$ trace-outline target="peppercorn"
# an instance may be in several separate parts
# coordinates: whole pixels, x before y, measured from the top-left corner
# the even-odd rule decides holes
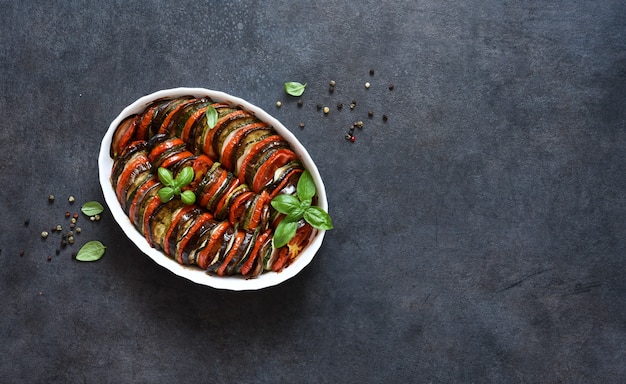
[[[350,140],[352,136],[349,132],[348,134],[345,135],[345,139],[348,140]]]
[[[332,86],[329,86],[329,93],[333,93],[334,91],[334,86],[330,85]]]
[[[373,117],[374,114],[373,111],[369,110],[368,113],[368,115],[370,118]]]
[[[368,89],[370,88],[371,84],[368,82],[365,83],[365,88]]]
[[[48,200],[49,202],[53,202],[55,198],[54,195],[50,194],[52,195],[49,195]]]
[[[317,103],[316,108],[319,112],[322,108],[323,107],[319,104],[318,105]]]
[[[388,88],[391,92],[394,88],[394,84],[392,83],[390,83],[388,87]]]
[[[383,121],[387,121],[388,120],[388,116],[385,114],[384,113],[382,117]]]
[[[73,219],[77,220],[79,216],[78,213],[74,213],[72,217],[73,217]]]
[[[276,103],[276,107],[280,108],[282,106],[282,102],[281,101],[277,101]]]
[[[62,227],[61,225],[57,225],[56,227],[56,231],[62,232],[60,231],[62,231]]]
[[[334,87],[336,84],[335,80],[331,80],[329,84],[330,84],[331,87]]]
[[[28,226],[29,224],[29,219],[26,219],[24,222],[24,226]]]
[[[373,76],[375,72],[374,73],[374,69],[370,69],[369,72],[370,75]]]
[[[61,248],[65,248],[67,244],[66,241],[67,240],[62,240],[61,243]]]
[[[337,105],[337,109],[340,110],[343,108],[343,104],[342,103],[338,103]]]
[[[65,216],[67,218],[69,218],[71,215],[69,211],[66,211]]]
[[[356,102],[357,101],[353,100],[350,105],[350,108],[351,110],[355,108],[356,106]]]
[[[355,136],[351,136],[350,139],[351,142],[354,143],[356,139]]]
[[[72,197],[71,194],[68,199],[69,203],[74,203],[75,199],[73,195]]]
[[[79,227],[78,226],[75,230],[77,234],[81,233],[82,229]]]
[[[330,110],[329,107],[325,106],[323,109],[324,114],[328,114]]]
[[[21,250],[19,255],[21,256],[19,257],[23,257],[25,253],[23,250]]]
[[[48,237],[49,233],[47,231],[43,231],[41,234],[41,237],[45,239],[46,238]]]
[[[47,256],[47,260],[49,263],[52,259],[52,257],[51,256]]]
[[[300,122],[299,126],[300,128],[304,128],[305,127],[305,123],[304,122]]]
[[[73,236],[69,236],[68,239],[69,244],[73,244],[74,242],[74,238]]]
[[[55,251],[56,255],[59,255],[60,253],[60,249],[56,249]]]
[[[297,103],[298,107],[300,107],[304,104],[303,103],[302,99],[299,99]]]
[[[90,219],[92,222],[95,221],[95,216],[91,216]]]
[[[101,218],[102,217],[98,214],[97,213],[94,217],[96,221],[99,221]]]
[[[72,224],[74,224],[78,221],[77,220],[76,218],[72,218],[71,221]]]

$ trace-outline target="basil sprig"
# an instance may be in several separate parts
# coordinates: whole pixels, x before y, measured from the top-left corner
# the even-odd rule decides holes
[[[216,109],[211,105],[209,105],[206,110],[205,115],[206,113],[206,119],[209,129],[213,129],[216,126],[218,118],[218,113]]]
[[[194,172],[192,167],[188,166],[181,170],[175,179],[171,171],[163,167],[158,168],[158,175],[159,179],[165,186],[158,191],[158,195],[162,202],[165,203],[171,200],[176,196],[179,195],[183,203],[187,205],[195,203],[196,197],[193,191],[189,190],[182,191],[182,188],[192,182],[194,178]]]
[[[279,223],[274,232],[273,245],[276,249],[284,246],[295,236],[298,226],[297,222],[302,218],[315,228],[322,230],[329,230],[333,228],[332,220],[328,214],[321,208],[316,206],[312,206],[312,199],[317,191],[312,177],[309,171],[305,170],[299,179],[296,190],[296,195],[284,194],[280,194],[272,199],[271,204],[278,212],[286,215]]]
[[[98,241],[89,241],[81,247],[79,251],[76,256],[76,260],[88,262],[92,261],[96,261],[100,259],[104,255],[106,247],[102,243]]]
[[[292,96],[293,96],[297,97],[302,95],[307,85],[306,83],[302,84],[298,82],[286,82],[284,85],[286,93]]]
[[[91,201],[84,203],[82,207],[81,206],[81,211],[87,216],[93,216],[98,215],[103,212],[104,208],[99,202],[95,201]]]

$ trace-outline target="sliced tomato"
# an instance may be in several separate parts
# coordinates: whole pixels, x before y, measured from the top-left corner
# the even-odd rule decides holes
[[[116,159],[113,163],[111,173],[110,179],[112,183],[113,188],[115,189],[117,185],[118,180],[121,173],[129,162],[135,157],[140,155],[145,152],[146,146],[146,141],[135,141],[130,143]]]
[[[284,191],[287,193],[291,194],[296,191],[297,183],[301,174],[302,174],[305,169],[300,166],[295,166],[288,170],[278,179],[264,187],[263,191],[264,190],[268,191],[270,195],[270,200],[280,193]]]
[[[172,111],[176,109],[179,105],[184,103],[188,100],[194,98],[191,96],[184,96],[173,99],[168,102],[164,103],[160,108],[156,110],[148,129],[148,133],[149,137],[153,136],[160,133],[164,121],[169,115]],[[162,132],[168,134],[170,132]]]
[[[147,193],[158,185],[160,184],[156,176],[153,175],[143,183],[136,191],[134,195],[130,201],[129,206],[128,216],[132,223],[137,227],[138,220],[137,213]]]
[[[252,267],[257,259],[258,255],[259,255],[259,251],[271,235],[271,230],[267,230],[259,236],[256,240],[254,246],[250,255],[241,268],[240,273],[245,276],[252,270]]]
[[[218,167],[209,175],[210,181],[206,183],[206,184],[202,190],[198,195],[199,205],[206,209],[211,199],[214,195],[226,181],[228,177],[228,173],[224,168]]]
[[[175,126],[178,117],[183,110],[190,104],[198,101],[198,99],[193,98],[189,99],[186,99],[174,104],[171,108],[162,122],[158,132],[160,134],[165,134],[171,136],[173,132],[172,131],[173,126]]]
[[[233,135],[227,142],[225,142],[222,148],[222,153],[220,159],[225,168],[232,172],[235,165],[236,159],[236,152],[240,145],[240,142],[249,132],[263,128],[267,128],[269,127],[267,123],[258,121],[253,123],[248,124],[241,128],[236,132]]]
[[[228,201],[230,197],[234,192],[240,185],[238,178],[232,177],[227,188],[225,190],[221,195],[218,201],[214,205],[214,209],[211,210],[217,218],[219,214],[222,218],[221,212],[223,212],[224,208]]]
[[[131,115],[124,119],[118,126],[114,132],[112,139],[110,150],[110,154],[111,158],[115,159],[129,143],[133,140],[135,134],[136,126],[137,128],[138,115]]]
[[[250,150],[243,154],[240,164],[238,166],[237,173],[236,173],[241,183],[246,182],[246,173],[249,168],[253,168],[256,162],[261,155],[279,142],[283,141],[282,137],[278,135],[271,135],[257,142],[251,146]]]
[[[154,163],[164,154],[170,151],[174,148],[178,148],[183,149],[185,148],[185,143],[181,139],[177,138],[168,138],[158,143],[151,148],[149,154],[150,161]],[[158,136],[163,138],[166,136]]]
[[[245,214],[246,219],[244,221],[243,228],[246,230],[252,230],[256,229],[261,221],[262,216],[264,211],[270,202],[268,193],[263,190],[260,194],[256,194],[247,210]]]
[[[245,191],[236,197],[231,204],[229,211],[229,219],[230,223],[234,225],[236,223],[245,215],[246,205],[254,196],[254,192],[250,191]]]
[[[142,221],[142,232],[147,241],[150,246],[155,247],[155,245],[152,240],[151,236],[150,225],[150,219],[154,211],[163,204],[158,196],[154,195],[149,199],[143,212]]]
[[[142,140],[148,140],[150,136],[149,135],[149,129],[153,119],[158,111],[166,105],[172,100],[168,98],[160,99],[155,101],[147,107],[138,122],[136,129],[136,133],[135,138]]]
[[[226,269],[229,264],[239,252],[238,252],[246,236],[246,231],[237,231],[235,235],[235,239],[233,244],[225,255],[223,260],[220,265],[215,272],[220,276],[224,276]]]
[[[180,229],[182,224],[192,216],[194,212],[198,213],[198,209],[193,205],[186,205],[176,212],[171,221],[171,223],[167,229],[163,238],[163,249],[165,253],[169,256],[173,258],[175,257],[175,249],[178,232]]]
[[[186,150],[182,150],[182,151],[170,154],[166,157],[162,159],[162,162],[157,166],[170,169],[175,167],[178,163],[186,160],[194,156],[192,152]]]
[[[204,230],[208,229],[211,222],[214,222],[213,217],[209,212],[202,212],[193,222],[184,233],[181,234],[176,245],[176,260],[181,264],[191,264],[189,257],[190,253],[187,245],[196,245]]]
[[[126,211],[126,194],[131,185],[139,175],[145,172],[150,172],[151,168],[151,164],[148,159],[144,151],[142,151],[135,157],[134,157],[132,161],[128,162],[120,174],[117,183],[115,191],[123,211]]]
[[[223,221],[212,229],[208,240],[205,246],[198,254],[196,261],[197,265],[203,270],[207,269],[216,262],[215,257],[217,256],[217,252],[221,247],[225,240],[224,236],[228,233],[229,229],[232,231],[232,227],[227,221]]]
[[[273,180],[275,172],[284,165],[292,161],[297,159],[297,156],[293,150],[285,148],[286,149],[279,149],[272,153],[258,168],[253,176],[252,187],[254,191],[258,192],[270,182]]]

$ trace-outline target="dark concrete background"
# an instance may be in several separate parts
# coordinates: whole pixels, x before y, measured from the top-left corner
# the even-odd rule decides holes
[[[0,1],[0,309],[0,374],[6,383],[144,382],[355,383],[623,383],[626,378],[626,4],[622,1],[425,1],[405,2],[367,1],[264,2],[122,1]],[[55,255],[59,236],[41,240],[39,233],[65,221],[64,213],[89,200],[103,201],[96,172],[99,143],[110,122],[127,104],[152,91],[179,86],[196,86],[225,91],[270,111],[295,133],[314,158],[325,181],[334,224],[315,260],[297,277],[280,286],[256,292],[235,293],[211,289],[179,279],[138,251],[106,212],[99,223],[79,219],[83,229],[75,245]],[[87,240],[101,240],[108,248],[102,260],[87,265],[71,260],[71,253]],[[282,83],[293,80],[308,83],[301,108],[283,92]],[[354,120],[366,123],[353,144],[343,138]],[[316,110],[317,103],[332,107],[328,117]],[[333,94],[327,93],[330,79],[338,82]],[[357,109],[346,107],[354,98]]]

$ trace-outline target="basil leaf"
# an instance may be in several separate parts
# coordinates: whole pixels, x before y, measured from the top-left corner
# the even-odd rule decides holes
[[[327,212],[325,212],[322,208],[315,206],[310,206],[304,213],[304,219],[310,224],[314,227],[321,230],[329,230],[333,228],[332,220],[331,219]]]
[[[196,199],[196,197],[192,190],[186,190],[181,193],[181,199],[184,204],[189,205],[194,204]]]
[[[297,193],[298,197],[302,202],[307,201],[311,202],[312,199],[316,192],[316,187],[311,174],[308,170],[305,170],[300,177],[297,186]]]
[[[172,187],[174,186],[174,179],[172,173],[172,172],[165,168],[160,167],[159,169],[158,167],[158,175],[159,179],[165,186]]]
[[[303,94],[307,84],[302,84],[298,82],[285,82],[284,86],[286,93],[292,96],[296,96],[297,97],[302,95]]]
[[[169,187],[163,187],[158,191],[158,195],[162,202],[165,203],[169,201],[174,197],[175,193],[173,188]]]
[[[274,248],[279,248],[284,246],[295,236],[297,229],[298,223],[295,221],[291,221],[283,219],[279,223],[276,228],[272,239]]]
[[[310,200],[308,201],[303,201],[299,202],[298,207],[297,207],[292,210],[287,214],[286,218],[291,221],[297,221],[301,218],[302,218],[307,209],[311,206],[311,202]]]
[[[106,247],[102,243],[98,241],[90,241],[83,245],[79,251],[76,256],[76,260],[88,262],[93,261],[97,261],[102,257],[105,252]]]
[[[210,129],[214,128],[217,123],[218,117],[218,113],[216,109],[211,105],[209,105],[206,110],[206,116],[207,124],[209,128]]]
[[[194,172],[192,167],[188,166],[183,168],[176,178],[175,182],[178,187],[183,187],[187,185],[193,181],[194,177]]]
[[[99,214],[103,212],[104,208],[99,202],[95,201],[89,201],[84,204],[81,208],[81,210],[85,215],[90,216],[94,216]]]
[[[271,204],[278,212],[288,215],[297,210],[300,206],[300,202],[297,197],[287,194],[279,194],[272,199]]]

